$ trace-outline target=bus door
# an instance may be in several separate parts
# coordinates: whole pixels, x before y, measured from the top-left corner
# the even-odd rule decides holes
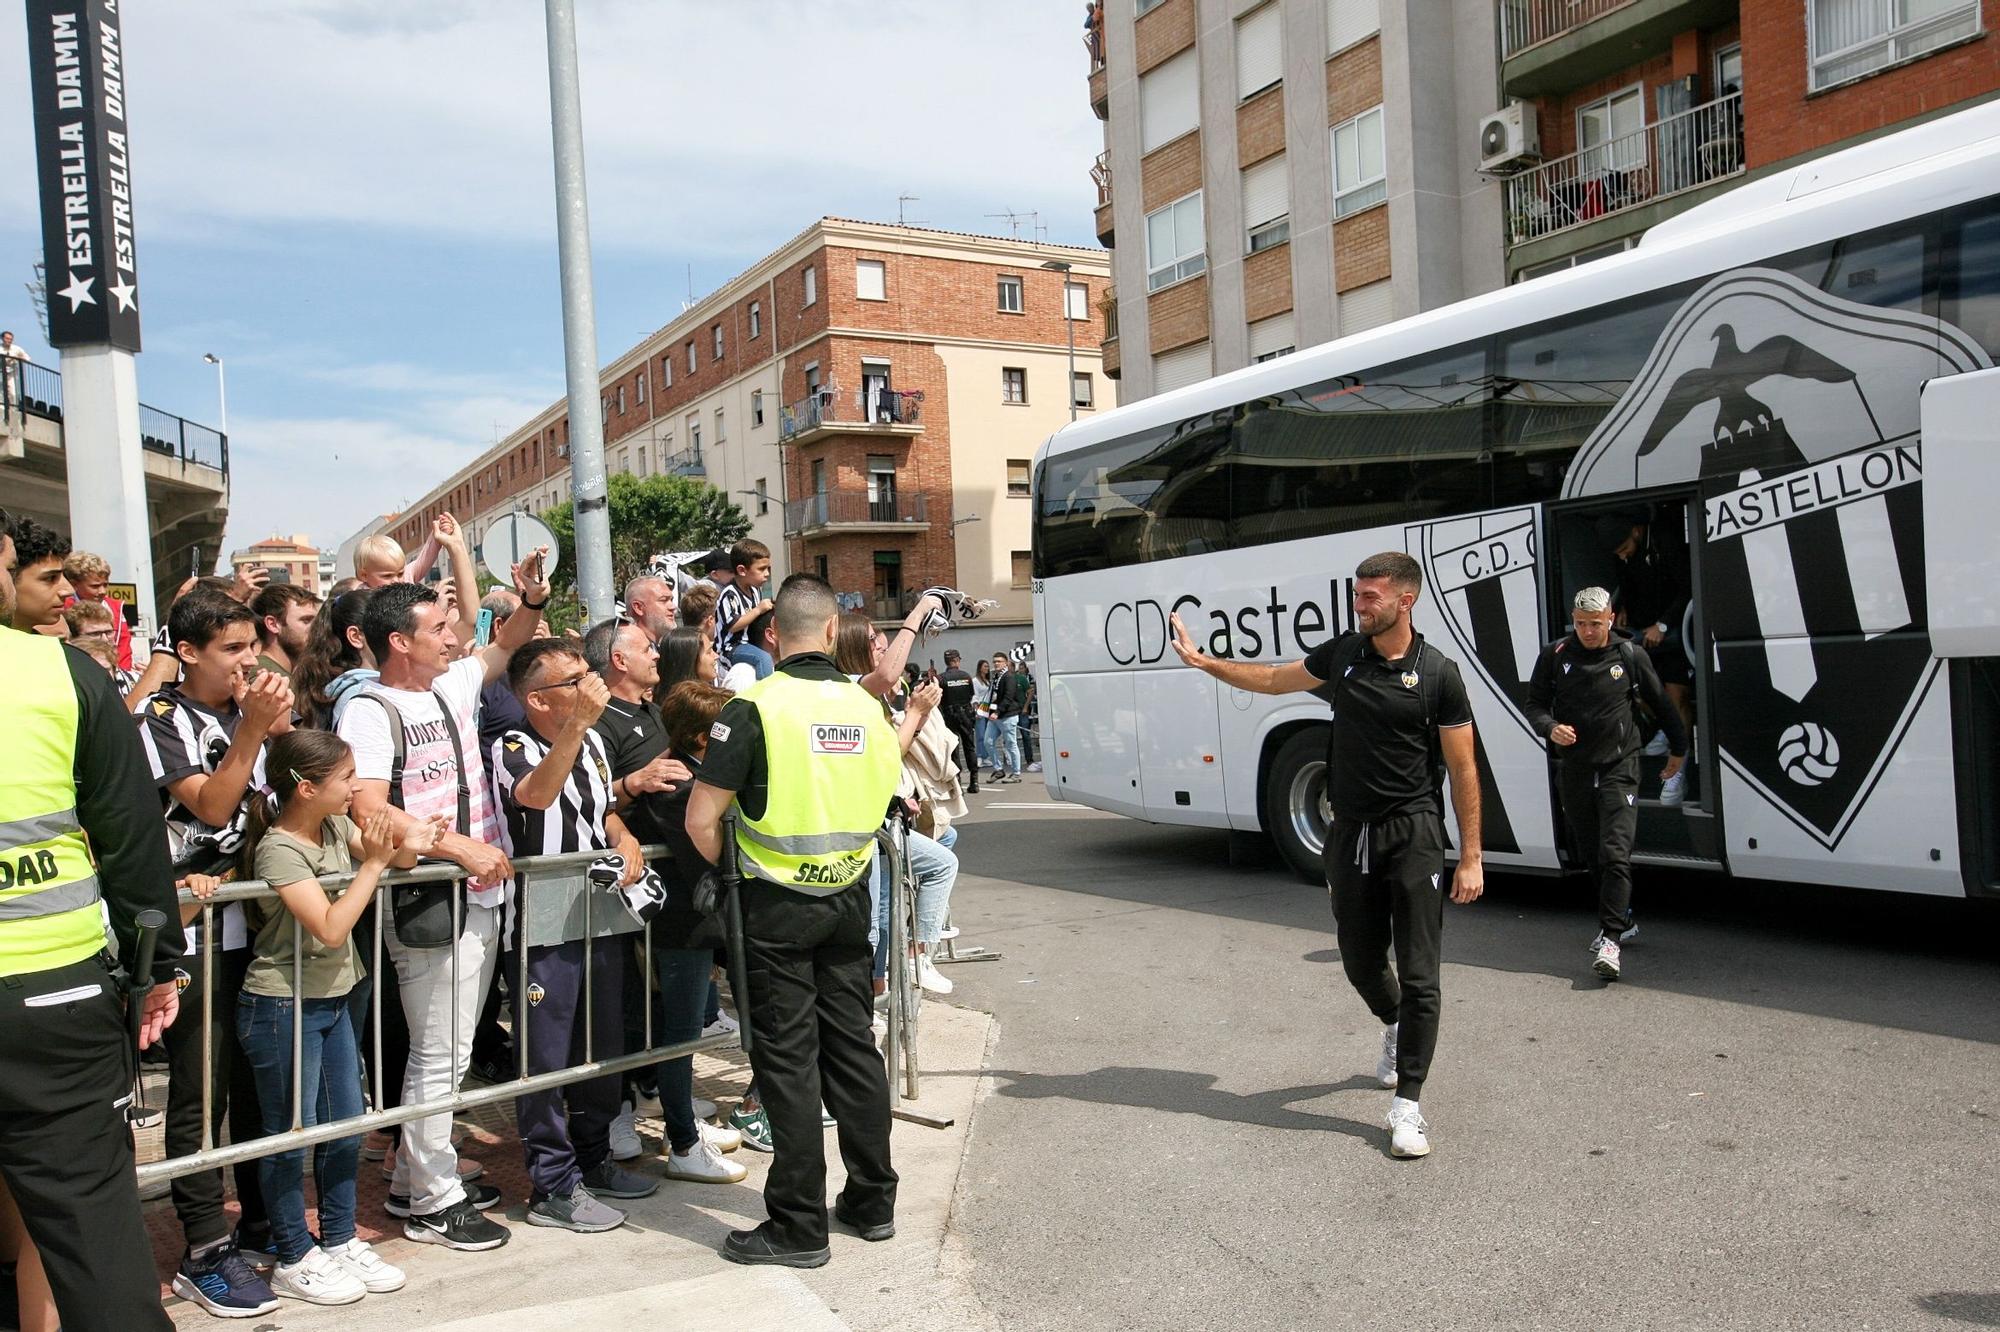
[[[1551,550],[1546,564],[1549,639],[1568,633],[1573,596],[1583,587],[1600,586],[1612,593],[1625,628],[1640,642],[1653,638],[1647,652],[1685,720],[1692,722],[1694,744],[1678,792],[1667,790],[1661,774],[1668,757],[1659,747],[1657,722],[1648,726],[1648,752],[1642,755],[1634,859],[1641,862],[1721,869],[1720,796],[1710,722],[1714,654],[1702,647],[1709,642],[1704,610],[1700,495],[1690,487],[1548,505],[1544,527]],[[1550,797],[1559,827],[1563,822],[1550,768]],[[1566,833],[1557,839],[1571,864],[1577,858]]]

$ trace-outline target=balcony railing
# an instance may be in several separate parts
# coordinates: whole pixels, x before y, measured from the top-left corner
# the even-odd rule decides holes
[[[228,475],[228,439],[223,433],[168,412],[142,404],[139,409],[142,448],[152,454],[179,459],[182,463],[204,466]],[[33,363],[16,364],[4,387],[8,412],[16,411],[60,423],[64,418],[61,375],[57,370]]]
[[[836,527],[868,527],[928,525],[927,498],[924,494],[893,494],[873,498],[866,490],[841,490],[813,494],[786,504],[785,532],[789,536],[816,529]]]
[[[1502,58],[1510,57],[1529,47],[1577,28],[1603,15],[1633,2],[1633,0],[1501,0]]]
[[[1099,154],[1091,170],[1091,177],[1097,189],[1097,207],[1101,208],[1112,203],[1112,175],[1108,152]]]
[[[701,446],[693,446],[660,458],[661,471],[670,475],[693,476],[705,476],[705,463]]]
[[[1740,92],[1662,119],[1640,130],[1537,166],[1505,180],[1510,244],[1516,245],[1702,186],[1744,170]]]
[[[846,394],[826,388],[783,408],[779,434],[781,443],[829,426],[853,425],[859,427],[891,425],[911,426],[921,424],[922,390],[898,390],[877,388]]]
[[[1089,68],[1093,73],[1103,67],[1105,58],[1103,0],[1094,0],[1087,11],[1085,28],[1082,38],[1089,57]]]

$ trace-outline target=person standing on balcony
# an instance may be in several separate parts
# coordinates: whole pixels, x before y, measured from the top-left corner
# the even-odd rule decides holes
[[[11,330],[0,330],[0,402],[4,402],[4,417],[11,421],[18,415],[21,401],[21,383],[20,366],[32,363],[28,353],[16,343]]]

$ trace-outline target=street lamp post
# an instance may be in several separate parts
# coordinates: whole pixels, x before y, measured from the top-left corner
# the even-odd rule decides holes
[[[1069,380],[1066,392],[1069,404],[1069,418],[1072,423],[1076,420],[1077,408],[1075,393],[1075,341],[1074,332],[1075,320],[1070,309],[1068,292],[1070,287],[1069,276],[1073,266],[1069,261],[1053,259],[1044,262],[1041,267],[1045,269],[1059,272],[1062,276],[1062,310],[1068,337],[1068,362]]]
[[[223,358],[213,353],[204,353],[203,361],[216,367],[218,380],[219,430],[226,440],[229,433],[227,419],[225,370]]]

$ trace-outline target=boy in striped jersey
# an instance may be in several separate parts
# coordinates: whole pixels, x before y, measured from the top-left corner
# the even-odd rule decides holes
[[[492,767],[504,811],[508,854],[527,856],[613,851],[624,857],[624,884],[636,880],[645,868],[639,843],[614,811],[613,775],[602,739],[593,728],[609,702],[608,688],[567,640],[540,639],[520,650],[509,664],[508,679],[526,714],[526,727],[507,731],[494,743]],[[625,1170],[610,1159],[609,1132],[620,1103],[620,1078],[614,1074],[518,1098],[516,1112],[533,1190],[528,1223],[592,1234],[621,1226],[626,1214],[603,1200],[642,1198],[656,1190],[658,1181]],[[527,984],[521,1013],[530,1075],[567,1066],[585,1058],[585,959],[590,958],[591,1053],[599,1059],[623,1052],[622,973],[626,948],[618,935],[526,947]]]

